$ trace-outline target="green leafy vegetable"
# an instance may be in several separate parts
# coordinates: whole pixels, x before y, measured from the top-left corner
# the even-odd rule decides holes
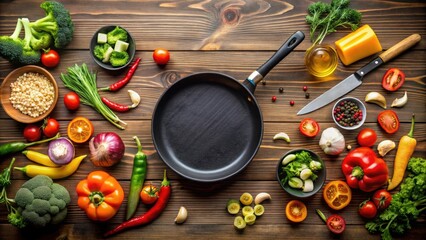
[[[426,159],[422,158],[416,158],[412,157],[407,166],[408,174],[401,186],[399,192],[393,195],[390,206],[375,219],[365,224],[366,229],[371,233],[380,233],[383,240],[392,240],[392,234],[402,235],[411,228],[411,224],[418,218],[420,214],[426,210]]]
[[[332,0],[330,4],[322,2],[317,2],[313,3],[308,6],[308,14],[306,17],[306,21],[310,26],[310,37],[311,41],[315,44],[321,44],[326,35],[336,31],[338,27],[343,27],[348,28],[349,26],[352,30],[356,30],[359,26],[361,21],[361,13],[353,9],[349,8],[350,0]]]
[[[99,94],[97,90],[97,85],[96,81],[97,75],[94,73],[88,70],[87,65],[83,63],[81,66],[77,65],[76,63],[74,67],[69,67],[66,74],[61,73],[61,78],[65,86],[78,94],[82,103],[86,105],[90,106],[100,113],[101,115],[115,126],[120,129],[125,129],[125,127],[119,124],[127,125],[126,123],[119,119],[117,115],[109,108],[103,103]]]
[[[295,154],[297,158],[284,166],[282,166],[283,173],[284,171],[285,173],[285,177],[280,181],[284,184],[288,183],[289,180],[294,177],[301,178],[301,172],[305,169],[309,169],[313,172],[312,173],[309,178],[313,181],[315,181],[318,177],[319,176],[314,173],[317,171],[321,169],[322,168],[321,163],[312,158],[311,154],[309,152],[305,151],[301,151]]]
[[[116,26],[113,30],[107,33],[107,40],[108,44],[113,45],[119,40],[126,42],[127,42],[128,36],[127,32],[122,28],[118,26]]]
[[[13,225],[19,228],[23,228],[27,225],[24,219],[18,211],[14,206],[14,200],[9,198],[8,198],[7,194],[6,189],[11,183],[10,179],[12,167],[15,161],[14,157],[9,165],[9,166],[0,173],[0,203],[4,203],[6,206],[7,211],[9,212],[8,217],[8,221]]]
[[[117,67],[125,65],[128,62],[129,58],[129,54],[127,52],[123,52],[113,51],[109,60],[112,66]]]

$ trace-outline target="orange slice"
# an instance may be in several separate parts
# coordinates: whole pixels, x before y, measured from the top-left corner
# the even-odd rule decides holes
[[[92,122],[88,119],[84,117],[75,117],[74,119],[69,122],[67,129],[67,133],[70,140],[76,143],[83,143],[89,140],[92,135],[94,132],[94,128]]]

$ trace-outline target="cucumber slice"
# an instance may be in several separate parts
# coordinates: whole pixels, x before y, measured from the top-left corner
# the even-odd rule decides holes
[[[257,204],[256,206],[255,204],[254,210],[254,214],[257,216],[259,216],[263,215],[263,214],[265,210],[263,205]]]
[[[240,197],[240,202],[244,205],[250,205],[253,201],[253,197],[250,193],[247,192],[243,193]]]
[[[107,42],[107,34],[103,33],[98,33],[97,39],[97,43],[99,44],[103,44]]]
[[[118,42],[116,42],[114,47],[114,51],[120,52],[124,52],[127,51],[129,44],[129,43],[119,40],[116,41]]]
[[[240,205],[239,201],[234,199],[229,199],[231,200],[228,200],[226,208],[228,212],[228,213],[233,214],[233,215],[238,213],[240,210]]]
[[[242,208],[242,212],[243,216],[247,216],[253,214],[254,214],[254,209],[250,206],[245,206]]]
[[[109,62],[110,57],[113,51],[114,51],[112,47],[109,47],[106,52],[105,52],[103,57],[104,57],[102,61],[102,62],[106,63]]]
[[[247,225],[253,225],[255,223],[256,219],[256,215],[252,214],[251,214],[249,215],[248,215],[244,217],[244,221],[245,221]]]
[[[234,220],[234,227],[239,230],[243,230],[246,226],[246,222],[244,221],[243,217],[240,216],[236,216]]]

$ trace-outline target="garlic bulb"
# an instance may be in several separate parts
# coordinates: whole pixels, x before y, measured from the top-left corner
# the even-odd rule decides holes
[[[344,137],[340,132],[339,130],[333,127],[329,127],[323,131],[320,139],[319,144],[322,149],[326,154],[331,155],[337,155],[341,153],[344,150],[345,146],[345,141]]]

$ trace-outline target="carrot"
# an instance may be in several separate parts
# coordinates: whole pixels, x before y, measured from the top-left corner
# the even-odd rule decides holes
[[[397,151],[394,162],[394,169],[392,179],[391,179],[387,189],[391,190],[395,188],[400,184],[403,179],[409,160],[413,153],[417,143],[416,139],[413,137],[414,129],[415,118],[413,113],[410,132],[402,137],[401,138],[398,145]]]

